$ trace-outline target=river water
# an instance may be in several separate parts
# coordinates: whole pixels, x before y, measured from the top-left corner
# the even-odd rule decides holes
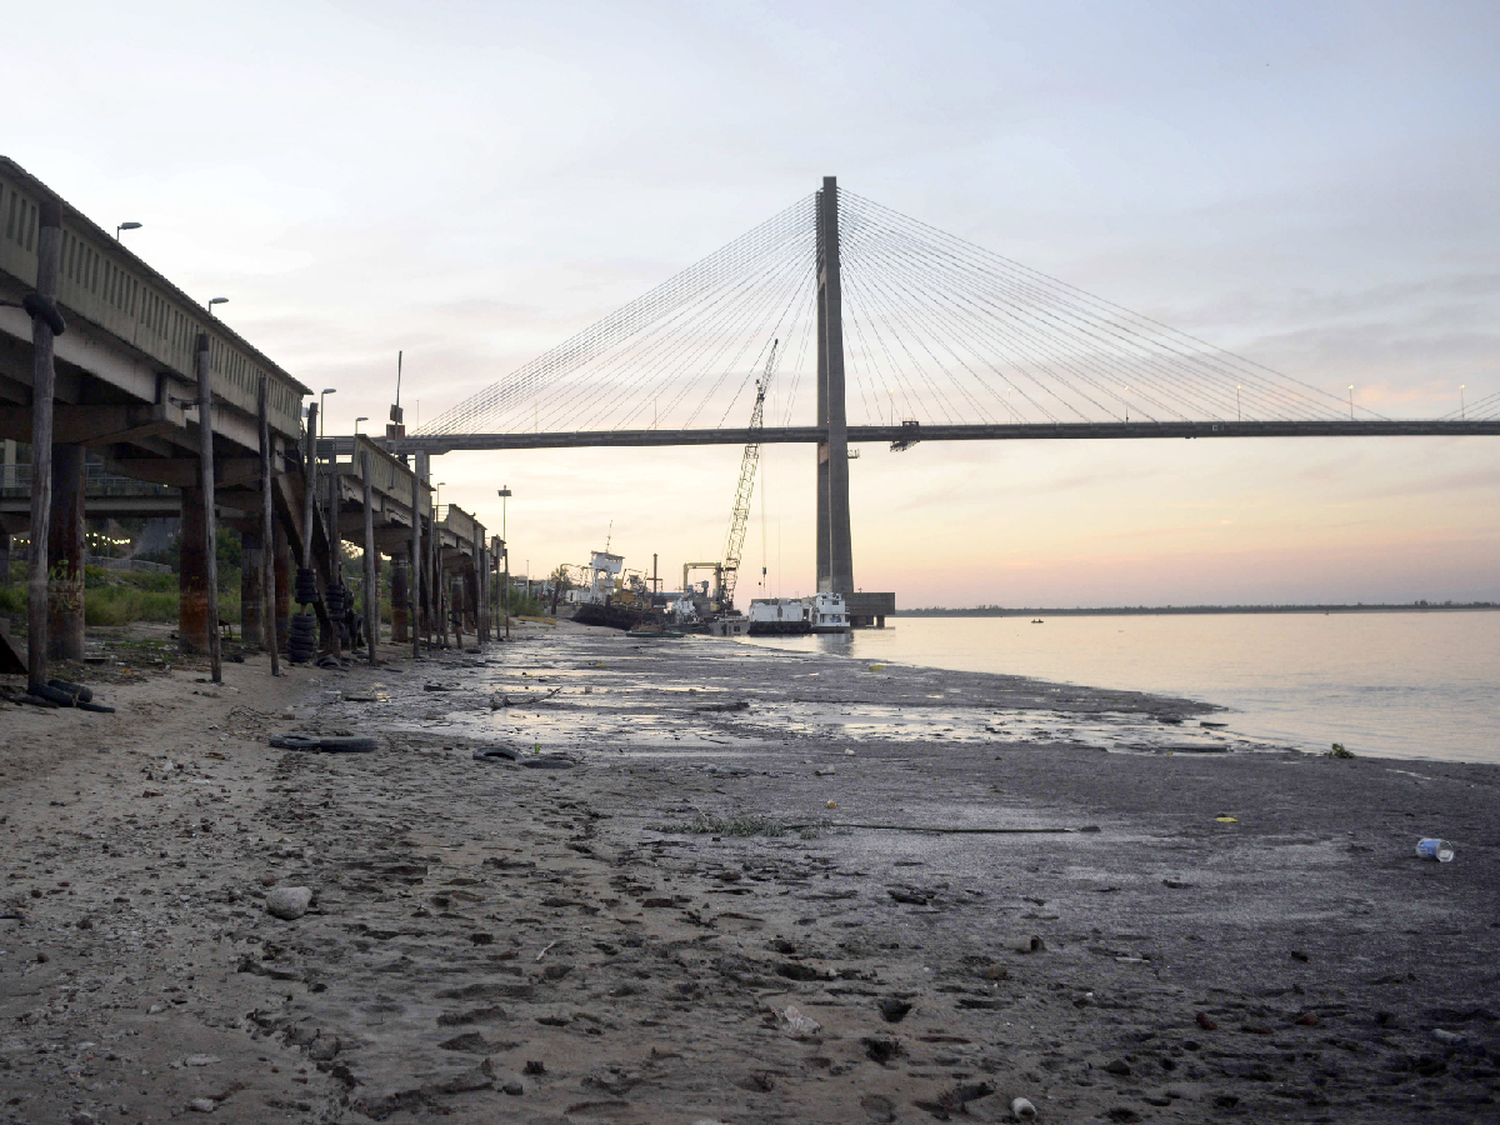
[[[1235,732],[1310,751],[1326,751],[1337,741],[1358,755],[1500,763],[1500,612],[1491,611],[1383,612],[1082,616],[1052,617],[1039,624],[1017,617],[897,617],[883,630],[861,630],[850,636],[749,639],[745,642],[792,650],[843,653],[856,660],[1019,675],[1090,686],[1136,690],[1188,697],[1229,708],[1220,718]]]

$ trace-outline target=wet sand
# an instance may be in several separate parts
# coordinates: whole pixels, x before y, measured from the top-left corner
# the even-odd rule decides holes
[[[1500,1057],[1500,770],[1489,766],[1304,756],[1200,727],[1213,708],[1186,700],[780,653],[706,639],[651,641],[567,626],[516,629],[513,643],[341,671],[298,669],[273,682],[261,657],[226,666],[223,688],[190,663],[164,671],[137,648],[95,681],[115,716],[1,706],[0,1121],[156,1121],[203,1112],[231,1121],[852,1122],[1010,1119],[1011,1098],[1029,1097],[1042,1121],[1494,1121]],[[271,750],[268,735],[293,731],[376,735],[372,755]],[[317,893],[310,912],[287,922],[265,912],[266,892],[298,885]],[[570,770],[473,758],[481,747],[569,757]],[[1417,836],[1455,840],[1458,859],[1442,866],[1413,856]]]

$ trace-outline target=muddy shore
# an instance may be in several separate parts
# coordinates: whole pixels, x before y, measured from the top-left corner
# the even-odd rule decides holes
[[[1029,1098],[1040,1121],[1490,1122],[1500,1115],[1500,770],[1490,766],[1308,756],[1221,733],[1208,703],[779,652],[705,639],[647,641],[569,625],[520,627],[509,644],[332,671],[299,668],[274,681],[261,655],[226,665],[224,686],[205,683],[206,667],[117,635],[111,663],[82,670],[116,714],[0,706],[0,1122],[149,1122],[201,1115],[237,1122],[898,1122],[1011,1120],[1012,1098]],[[374,735],[372,754],[271,749],[273,733]],[[268,893],[310,887],[312,908],[290,921],[266,912]],[[1443,865],[1413,855],[1423,834],[1454,840],[1458,859]]]

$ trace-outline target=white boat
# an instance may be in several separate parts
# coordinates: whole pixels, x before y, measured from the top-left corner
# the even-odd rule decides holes
[[[811,597],[796,599],[779,598],[753,599],[749,607],[747,631],[749,635],[797,635],[811,633],[843,633],[852,631],[843,596],[837,593],[821,592]]]

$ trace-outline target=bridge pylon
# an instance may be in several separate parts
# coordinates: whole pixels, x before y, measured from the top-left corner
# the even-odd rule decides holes
[[[836,177],[824,177],[822,189],[817,193],[816,218],[817,322],[817,424],[821,431],[816,454],[817,519],[817,590],[849,595],[854,593],[849,497],[848,450],[839,242],[839,210]]]

